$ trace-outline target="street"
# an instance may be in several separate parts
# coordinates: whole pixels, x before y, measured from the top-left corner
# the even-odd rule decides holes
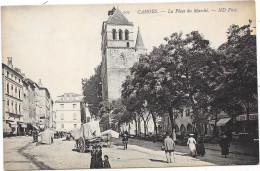
[[[228,159],[221,156],[218,151],[208,150],[205,157],[193,158],[187,155],[188,147],[180,146],[176,146],[175,159],[175,163],[166,163],[164,152],[159,150],[160,143],[145,142],[144,144],[143,140],[130,139],[129,143],[128,150],[123,150],[120,139],[113,141],[112,147],[102,149],[104,157],[105,154],[109,156],[110,163],[112,168],[118,168],[158,167],[190,166],[203,166],[224,165],[247,164],[257,164],[259,159],[243,155],[239,155],[231,154]],[[31,143],[33,137],[13,137],[11,138],[4,138],[4,143],[9,145],[4,148],[5,154],[5,160],[4,165],[6,170],[53,169],[86,169],[90,167],[90,153],[80,153],[74,149],[75,145],[75,141],[65,141],[62,139],[55,139],[53,144],[49,145],[40,145],[36,146],[36,143]],[[146,145],[146,148],[142,147]]]

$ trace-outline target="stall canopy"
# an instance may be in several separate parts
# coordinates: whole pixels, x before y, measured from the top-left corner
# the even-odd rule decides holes
[[[40,134],[39,134],[41,137],[41,143],[47,144],[51,144],[52,140],[52,139],[54,136],[55,131],[52,130],[48,128],[49,129],[47,129],[43,132]]]
[[[4,133],[8,133],[12,132],[11,128],[10,127],[7,123],[4,122],[3,125],[3,131]]]
[[[222,118],[224,119],[220,119],[217,123],[217,126],[225,126],[226,123],[230,121],[231,118]]]
[[[101,135],[100,131],[99,122],[97,121],[92,121],[87,123],[86,123],[82,125],[80,129],[75,129],[72,133],[72,135],[76,140],[80,138],[81,137],[83,137],[87,139],[91,139],[95,137],[97,137]]]
[[[101,133],[102,136],[107,135],[111,135],[111,137],[118,138],[119,138],[119,133],[110,129],[111,130],[107,130]]]

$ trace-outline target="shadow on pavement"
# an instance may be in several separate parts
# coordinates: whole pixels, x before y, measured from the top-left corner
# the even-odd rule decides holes
[[[167,163],[167,161],[154,159],[150,159],[150,161],[155,162]]]

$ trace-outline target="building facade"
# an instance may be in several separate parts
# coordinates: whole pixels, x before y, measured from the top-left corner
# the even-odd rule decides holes
[[[72,93],[64,93],[63,95],[56,97],[59,98],[55,101],[56,115],[56,130],[59,131],[70,131],[76,128],[80,128],[81,124],[81,108],[80,104],[82,100],[83,96],[78,94]]]
[[[123,82],[130,73],[129,68],[131,68],[135,62],[138,62],[141,54],[146,54],[146,49],[143,42],[139,28],[138,29],[137,36],[135,40],[134,24],[128,21],[126,17],[122,13],[119,9],[114,8],[108,12],[109,19],[103,22],[102,31],[102,43],[101,47],[102,55],[101,77],[102,81],[102,96],[103,100],[115,100],[121,97],[121,87]]]
[[[23,96],[22,98],[23,90],[23,77],[20,70],[18,68],[14,68],[12,62],[12,58],[8,56],[8,64],[2,64],[2,74],[3,102],[3,119],[4,133],[7,132],[14,134],[18,134],[23,131],[26,126],[23,121]]]
[[[52,118],[48,117],[52,114],[53,106],[53,102],[51,98],[50,94],[47,88],[40,86],[30,79],[25,77],[25,74],[21,73],[21,70],[13,67],[12,58],[8,57],[7,64],[2,63],[2,77],[3,103],[3,125],[4,135],[12,134],[15,135],[24,135],[34,128],[38,128],[42,123],[45,123],[44,127],[47,126],[48,128],[49,120]],[[40,120],[44,115],[44,122]]]
[[[39,125],[42,130],[45,127],[50,127],[51,123],[50,123],[52,115],[53,109],[52,105],[53,105],[52,99],[49,92],[47,88],[43,87],[43,86],[40,79],[38,83],[39,88],[38,92],[39,92],[38,98],[39,100]]]

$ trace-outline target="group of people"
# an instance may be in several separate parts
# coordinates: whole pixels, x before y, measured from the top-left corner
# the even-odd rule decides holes
[[[106,168],[111,168],[111,166],[109,162],[109,157],[106,155],[104,155],[104,162],[102,159],[102,147],[99,145],[95,146],[93,146],[91,150],[91,158],[90,169]]]
[[[190,155],[194,157],[196,157],[198,154],[198,156],[202,156],[202,158],[205,154],[205,150],[204,146],[203,141],[202,139],[199,139],[197,143],[196,140],[193,136],[194,136],[194,134],[190,134],[188,139],[187,144],[189,147],[190,151]]]
[[[200,138],[196,141],[195,137],[194,139],[194,134],[190,134],[188,139],[187,144],[189,146],[190,154],[193,157],[202,156],[202,158],[205,154],[205,148],[203,143],[203,139]],[[170,138],[170,134],[168,133],[166,133],[166,138],[164,139],[163,150],[165,151],[166,157],[168,163],[172,163],[172,161],[176,162],[175,161],[174,153],[175,149],[175,145],[174,141]],[[221,148],[221,155],[224,155],[226,159],[227,155],[229,155],[229,151],[230,143],[226,135],[223,135],[220,140],[219,144]],[[173,156],[173,160],[172,159]]]
[[[187,144],[189,147],[190,151],[190,155],[194,157],[199,156],[204,156],[205,154],[205,150],[203,142],[203,140],[201,139],[198,140],[198,144],[196,141],[194,137],[193,139],[194,134],[190,134],[190,136],[188,140]],[[224,155],[225,157],[226,158],[229,154],[229,150],[230,144],[229,140],[225,134],[221,137],[219,143],[221,150],[221,155]]]

